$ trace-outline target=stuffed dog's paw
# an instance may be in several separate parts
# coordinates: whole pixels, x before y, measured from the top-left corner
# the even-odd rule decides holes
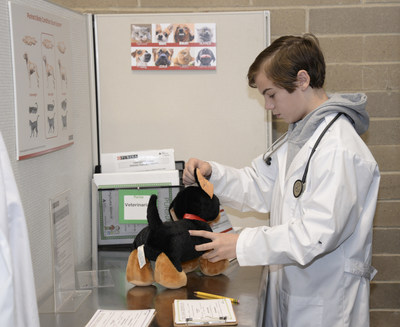
[[[186,274],[183,270],[180,272],[177,270],[168,257],[165,253],[161,253],[156,260],[154,274],[155,281],[166,288],[175,289],[185,286],[187,283],[187,278]]]
[[[205,275],[209,276],[213,276],[221,274],[223,272],[228,268],[229,264],[229,260],[225,259],[214,263],[211,262],[206,259],[200,258],[199,260],[199,264],[201,272]]]
[[[136,249],[132,251],[129,257],[126,270],[126,277],[128,282],[135,285],[140,286],[146,286],[150,285],[154,282],[153,271],[150,263],[146,258],[146,263],[144,267],[140,268],[137,251]]]
[[[181,263],[183,271],[186,273],[192,272],[192,271],[196,270],[199,266],[199,260],[200,259],[197,258]]]

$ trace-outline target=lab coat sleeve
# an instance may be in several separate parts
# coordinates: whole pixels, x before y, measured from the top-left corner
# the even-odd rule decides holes
[[[215,162],[210,162],[212,169],[212,174],[210,180],[214,185],[214,192],[219,198],[222,204],[233,208],[243,212],[250,211],[265,213],[270,211],[272,192],[276,174],[277,176],[276,168],[272,166],[267,166],[261,155],[252,162],[251,167],[238,169],[222,165]]]
[[[39,318],[31,257],[28,234],[23,210],[6,148],[0,133],[0,246],[0,275],[2,286],[2,290],[0,293],[0,325],[20,327],[28,326],[39,327]],[[4,261],[5,266],[2,266]]]
[[[239,237],[237,244],[237,257],[240,265],[256,265],[287,264],[296,263],[305,266],[317,257],[333,251],[352,235],[360,221],[365,218],[365,224],[372,221],[379,184],[379,171],[375,161],[368,161],[347,151],[327,151],[317,159],[318,167],[310,167],[308,176],[306,190],[299,199],[294,199],[290,189],[286,191],[286,206],[280,214],[289,216],[281,218],[282,224],[271,227],[248,228],[243,230]],[[367,245],[368,240],[364,240]]]

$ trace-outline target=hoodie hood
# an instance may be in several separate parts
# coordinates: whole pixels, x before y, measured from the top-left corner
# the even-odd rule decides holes
[[[369,117],[365,109],[367,100],[367,95],[360,93],[355,93],[353,94],[328,94],[329,99],[310,113],[303,119],[295,123],[289,125],[288,132],[288,144],[287,163],[286,170],[288,169],[294,157],[312,135],[323,120],[328,114],[343,112],[351,122],[358,134],[361,135],[367,131],[369,124]]]

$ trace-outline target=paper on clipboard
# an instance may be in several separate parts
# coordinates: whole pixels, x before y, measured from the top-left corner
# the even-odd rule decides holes
[[[174,324],[175,326],[208,325],[238,325],[231,301],[228,299],[192,300],[178,300],[174,300],[173,308],[174,314]]]

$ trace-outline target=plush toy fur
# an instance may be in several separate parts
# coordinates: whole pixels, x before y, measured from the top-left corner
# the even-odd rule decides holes
[[[214,264],[201,258],[202,252],[197,252],[194,246],[211,241],[201,237],[191,237],[187,230],[203,230],[212,231],[209,224],[219,218],[219,199],[209,191],[210,195],[203,190],[213,186],[196,171],[196,180],[201,187],[193,186],[186,187],[177,194],[170,207],[171,216],[175,221],[161,222],[156,204],[157,196],[152,195],[149,201],[147,213],[148,226],[137,235],[133,243],[133,249],[128,260],[126,274],[128,282],[138,286],[147,286],[155,282],[167,288],[176,289],[184,286],[188,283],[186,273],[194,270],[199,267],[203,274],[210,276],[221,274],[228,266],[230,261],[224,259]],[[138,254],[140,245],[144,245],[144,255],[146,264],[140,269]],[[151,263],[155,261],[154,271]]]

